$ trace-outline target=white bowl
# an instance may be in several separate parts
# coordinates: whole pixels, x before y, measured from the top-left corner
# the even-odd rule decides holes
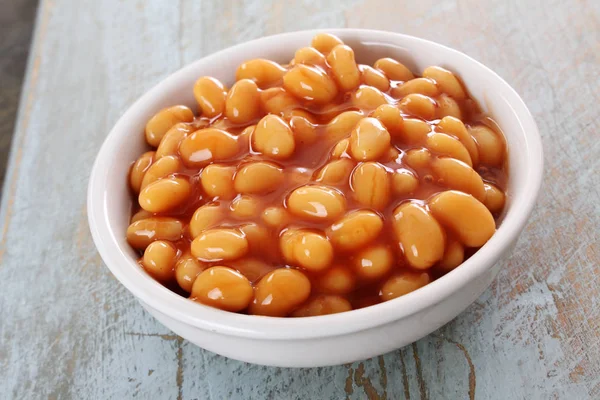
[[[446,67],[460,76],[471,94],[499,125],[506,136],[509,152],[509,176],[508,199],[502,222],[490,241],[458,268],[426,286],[405,296],[374,306],[336,315],[302,318],[270,318],[230,313],[199,304],[173,293],[145,273],[136,263],[137,255],[124,238],[132,207],[126,179],[130,165],[146,148],[142,132],[147,120],[161,108],[183,103],[196,109],[191,87],[199,76],[210,75],[230,84],[238,64],[249,59],[261,57],[283,62],[291,59],[296,49],[307,46],[318,31],[303,31],[267,37],[241,44],[208,56],[174,73],[136,101],[119,120],[106,139],[93,166],[88,192],[88,216],[93,239],[103,260],[118,280],[139,299],[144,308],[175,333],[203,348],[231,358],[259,364],[289,367],[309,367],[342,364],[382,354],[404,346],[430,333],[450,321],[474,301],[490,284],[500,268],[499,260],[509,255],[534,206],[542,180],[543,159],[541,142],[536,124],[523,101],[507,83],[491,70],[464,54],[436,43],[400,34],[369,30],[344,29],[327,31],[337,35],[354,48],[358,61],[368,63],[387,56],[399,59],[417,72],[432,64]]]

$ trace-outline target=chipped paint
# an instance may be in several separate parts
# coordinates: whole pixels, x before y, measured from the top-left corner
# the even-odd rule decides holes
[[[418,344],[414,343],[410,346],[412,347],[414,362],[415,360],[415,366],[417,374],[420,396],[421,400],[428,400],[427,389],[426,384],[423,378],[423,374],[421,366],[421,361],[419,357],[417,345]]]
[[[380,382],[381,387],[383,388],[383,393],[381,397],[383,399],[387,399],[387,386],[388,382],[387,377],[387,371],[384,357],[383,356],[379,356],[378,358],[379,362]]]
[[[348,370],[344,388],[345,390],[346,396],[348,399],[352,395],[354,391],[353,388],[354,383],[353,378],[353,373],[354,371],[350,364],[349,366],[348,364],[347,369]]]
[[[410,399],[411,398],[410,393],[410,389],[406,366],[403,355],[404,351],[402,349],[398,351],[398,355],[400,359],[401,364],[402,382],[403,387],[404,395],[406,399]]]
[[[471,358],[467,350],[464,345],[453,340],[443,337],[443,339],[456,346],[457,346],[464,355],[469,367],[469,373],[468,377],[469,381],[469,392],[468,392],[470,400],[475,400],[476,379],[475,368]]]
[[[355,371],[354,378],[354,382],[358,387],[362,387],[366,396],[370,400],[380,400],[381,398],[375,389],[371,381],[370,377],[364,376],[365,372],[365,368],[364,363],[360,362],[358,366]]]

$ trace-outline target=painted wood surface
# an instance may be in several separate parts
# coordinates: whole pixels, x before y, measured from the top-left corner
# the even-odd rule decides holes
[[[314,0],[276,1],[95,1],[45,0],[40,5],[0,214],[0,398],[107,398],[240,399],[245,398],[324,399],[444,399],[560,399],[600,398],[600,158],[600,1],[455,0],[407,2],[376,0],[323,2]],[[85,204],[87,180],[95,154],[112,125],[135,99],[174,70],[209,53],[246,40],[284,31],[330,27],[362,27],[396,31],[423,37],[460,49],[494,69],[519,91],[534,115],[544,139],[546,168],[543,191],[538,206],[513,254],[492,286],[468,310],[440,330],[408,347],[373,359],[344,366],[310,369],[267,368],[233,361],[202,350],[172,334],[156,322],[112,276],[97,255],[87,227]]]

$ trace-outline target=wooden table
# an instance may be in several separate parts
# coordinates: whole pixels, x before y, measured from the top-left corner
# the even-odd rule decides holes
[[[341,399],[388,398],[575,399],[600,398],[600,114],[600,2],[594,1],[445,0],[411,2],[403,7],[391,0],[339,1],[334,7],[317,1],[270,2],[192,1],[139,1],[45,0],[40,6],[1,209],[0,276],[0,398],[150,398],[209,399],[240,398]],[[345,366],[310,369],[268,368],[230,360],[197,348],[161,327],[111,275],[97,255],[88,230],[85,205],[87,180],[96,151],[119,116],[137,97],[179,67],[220,49],[249,39],[290,30],[347,26],[391,30],[424,37],[460,49],[499,72],[522,95],[537,120],[545,143],[546,178],[539,204],[512,257],[505,263],[497,280],[465,313],[435,333],[394,353]]]

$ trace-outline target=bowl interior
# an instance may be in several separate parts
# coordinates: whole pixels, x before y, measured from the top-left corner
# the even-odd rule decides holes
[[[119,280],[143,301],[170,315],[174,314],[187,321],[214,329],[242,332],[253,334],[264,333],[264,328],[297,329],[299,323],[308,326],[313,318],[296,320],[251,317],[214,310],[181,298],[150,278],[136,263],[137,255],[126,242],[125,233],[130,219],[131,199],[126,182],[129,167],[147,148],[143,135],[144,126],[149,118],[162,108],[182,103],[195,110],[196,106],[192,91],[193,84],[202,75],[214,76],[227,84],[232,83],[236,68],[241,62],[254,58],[264,58],[286,63],[292,58],[296,49],[309,45],[312,37],[317,31],[303,31],[264,38],[232,47],[191,64],[170,76],[139,99],[120,119],[109,135],[98,156],[91,176],[88,197],[88,212],[94,240],[105,262]],[[461,53],[435,43],[412,37],[385,32],[358,30],[331,30],[355,50],[357,61],[371,64],[380,57],[392,57],[401,61],[419,75],[426,66],[435,65],[445,67],[460,76],[470,93],[503,130],[509,150],[509,166],[508,199],[503,221],[493,238],[471,258],[454,271],[421,289],[403,297],[376,306],[337,315],[317,317],[321,323],[345,319],[347,330],[372,323],[396,319],[442,299],[490,267],[518,236],[533,206],[541,180],[541,146],[534,121],[519,96],[499,77],[486,67]],[[386,316],[376,319],[371,309],[379,309],[376,314],[391,312]]]

